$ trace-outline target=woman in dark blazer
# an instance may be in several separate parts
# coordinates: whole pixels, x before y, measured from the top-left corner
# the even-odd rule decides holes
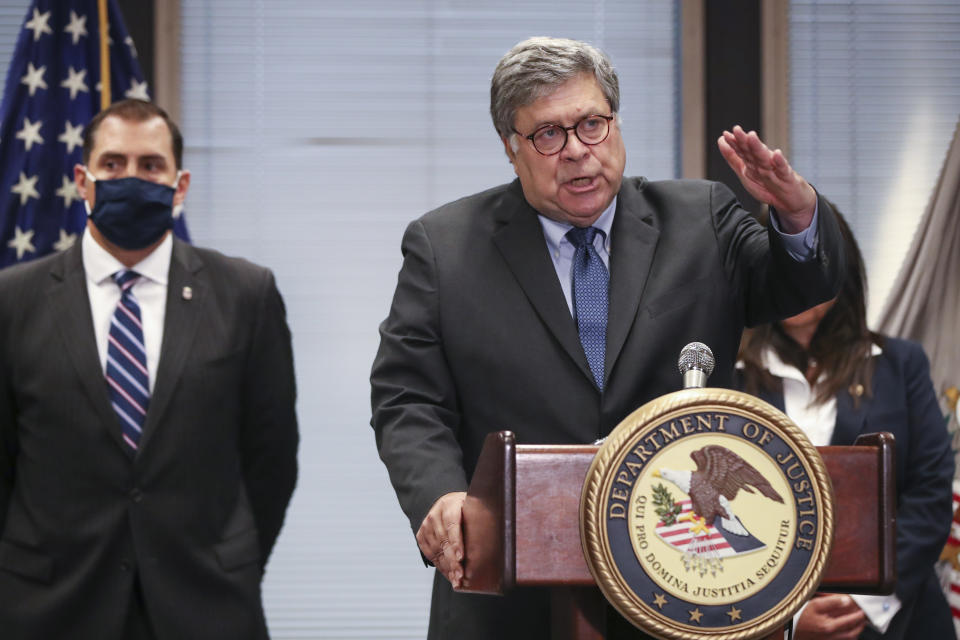
[[[862,433],[886,431],[895,435],[897,456],[897,583],[892,596],[824,595],[812,599],[795,619],[795,639],[916,638],[945,640],[955,637],[950,611],[933,569],[950,529],[952,500],[953,454],[930,377],[928,360],[920,345],[870,332],[866,323],[866,275],[861,255],[847,223],[838,215],[846,257],[846,276],[839,297],[774,325],[765,325],[746,332],[741,348],[738,369],[741,387],[780,408],[804,430],[815,445],[850,445]]]

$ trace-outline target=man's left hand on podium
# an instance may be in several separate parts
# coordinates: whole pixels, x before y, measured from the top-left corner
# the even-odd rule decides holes
[[[451,492],[438,498],[424,519],[416,535],[419,547],[424,555],[450,582],[454,588],[460,588],[463,579],[462,508],[466,496],[466,492]]]

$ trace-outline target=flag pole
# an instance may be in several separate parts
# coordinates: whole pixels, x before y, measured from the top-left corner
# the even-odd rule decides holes
[[[101,101],[101,110],[106,109],[111,103],[111,81],[109,47],[109,26],[107,0],[98,0],[98,21],[100,41],[100,65],[101,89],[100,93]]]

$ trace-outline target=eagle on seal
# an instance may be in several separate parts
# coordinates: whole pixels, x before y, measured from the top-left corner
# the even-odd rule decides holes
[[[655,474],[669,481],[690,496],[692,511],[707,525],[714,523],[716,518],[720,516],[720,524],[726,531],[745,537],[748,533],[733,511],[730,503],[741,489],[750,493],[757,491],[776,502],[783,503],[783,499],[765,478],[751,465],[736,453],[725,447],[717,445],[708,445],[689,454],[697,465],[696,471],[683,471],[668,469],[660,469]]]

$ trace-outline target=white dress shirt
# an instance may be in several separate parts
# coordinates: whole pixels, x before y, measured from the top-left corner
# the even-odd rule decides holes
[[[169,268],[172,256],[172,234],[168,234],[158,247],[132,269],[142,276],[132,287],[132,293],[140,307],[150,391],[154,389],[162,342]],[[106,373],[107,344],[111,320],[121,296],[119,287],[111,277],[116,272],[127,268],[95,241],[89,233],[84,233],[81,242],[82,258],[96,341],[102,370]]]
[[[572,281],[572,274],[573,258],[577,248],[566,238],[566,234],[574,225],[556,221],[542,215],[538,215],[546,243],[565,297],[568,307],[573,316]],[[615,196],[610,205],[599,217],[592,226],[602,231],[604,234],[596,234],[593,243],[600,257],[609,271],[609,261],[611,242],[610,238],[617,200]]]
[[[821,403],[815,403],[815,386],[811,387],[802,372],[794,367],[783,362],[773,350],[769,348],[762,354],[762,365],[773,375],[782,379],[785,412],[807,436],[815,446],[829,446],[835,428],[837,413],[837,402],[835,397],[831,397]],[[900,609],[902,604],[894,593],[886,596],[854,594],[849,595],[865,613],[871,625],[881,633],[885,633],[893,617]],[[882,349],[874,343],[870,356],[874,357],[882,353]],[[802,609],[794,616],[796,622],[803,610]]]

